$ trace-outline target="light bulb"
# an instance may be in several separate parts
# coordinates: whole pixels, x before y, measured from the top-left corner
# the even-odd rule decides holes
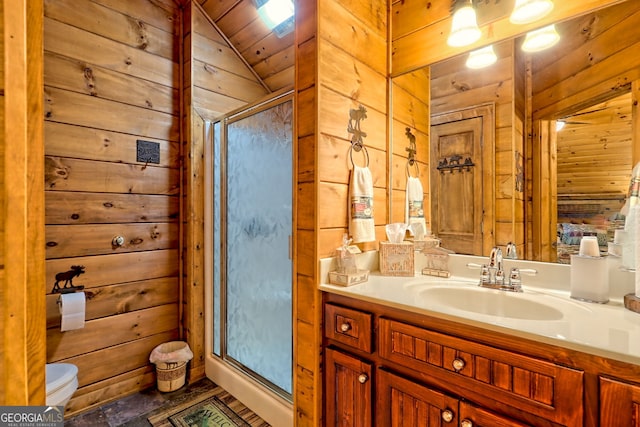
[[[550,13],[554,6],[553,1],[551,0],[516,0],[514,8],[510,17],[510,22],[517,24],[524,24],[533,22],[540,19]]]
[[[476,12],[469,1],[469,5],[464,6],[455,12],[452,20],[452,25],[450,34],[447,40],[448,45],[455,47],[465,46],[473,43],[479,39],[481,35],[481,32],[477,25],[476,16]]]
[[[521,49],[526,52],[538,52],[546,49],[554,45],[559,41],[560,37],[555,28],[555,25],[550,25],[527,33]]]
[[[497,57],[493,49],[493,44],[485,47],[471,52],[466,62],[466,67],[473,69],[478,69],[486,67],[496,62]]]

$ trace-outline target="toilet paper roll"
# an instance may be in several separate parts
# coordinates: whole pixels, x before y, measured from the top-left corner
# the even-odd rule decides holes
[[[61,316],[61,331],[66,331],[84,328],[86,301],[84,292],[76,292],[74,293],[62,294],[59,299],[59,308]]]

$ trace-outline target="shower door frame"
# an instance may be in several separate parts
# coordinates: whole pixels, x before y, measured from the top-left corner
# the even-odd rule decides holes
[[[221,152],[226,153],[226,128],[229,117],[234,122],[287,102],[292,102],[292,148],[291,152],[292,172],[291,182],[292,198],[292,217],[289,255],[291,260],[292,320],[292,340],[293,338],[293,316],[295,268],[294,234],[295,226],[295,176],[297,175],[295,133],[295,109],[293,91],[287,90],[277,94],[272,94],[269,98],[230,113],[218,120],[205,122],[205,147],[204,151],[205,163],[205,329],[205,372],[206,376],[229,392],[269,423],[273,425],[293,426],[293,406],[291,400],[294,395],[284,396],[281,390],[263,379],[253,377],[257,373],[226,357],[226,304],[224,292],[225,285],[221,282],[220,307],[222,312],[214,314],[213,228],[214,214],[214,199],[212,190],[214,186],[213,153],[214,124],[220,122]],[[226,242],[226,163],[224,155],[220,163],[221,197],[219,210],[222,218],[220,225],[220,243]],[[214,321],[222,322],[219,329],[220,337],[220,355],[214,354]],[[226,277],[226,251],[220,249],[220,277],[223,282]],[[294,363],[292,353],[292,377]]]

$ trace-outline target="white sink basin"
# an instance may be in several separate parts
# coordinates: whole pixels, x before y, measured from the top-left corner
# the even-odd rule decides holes
[[[575,310],[574,304],[543,294],[530,294],[488,289],[469,285],[461,287],[453,286],[436,286],[423,287],[417,291],[418,298],[431,305],[441,306],[462,311],[505,318],[528,320],[555,321],[563,319],[564,315],[562,310],[553,306],[569,304],[571,309]]]

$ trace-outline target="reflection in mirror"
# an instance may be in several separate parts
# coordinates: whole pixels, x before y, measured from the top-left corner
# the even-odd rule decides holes
[[[640,86],[640,17],[640,2],[628,1],[556,24],[561,41],[544,52],[526,53],[520,49],[524,36],[494,44],[497,61],[486,69],[474,70],[465,67],[467,55],[461,55],[394,78],[392,84],[392,133],[393,167],[391,176],[392,212],[398,212],[399,189],[403,189],[399,166],[403,165],[402,140],[398,135],[407,125],[417,128],[418,153],[430,153],[431,157],[421,159],[429,171],[434,171],[442,159],[434,158],[433,136],[444,132],[433,128],[443,124],[442,117],[447,117],[452,122],[472,118],[475,111],[490,106],[495,111],[492,132],[480,135],[483,150],[490,146],[494,147],[489,158],[485,154],[470,160],[483,170],[481,191],[494,193],[492,200],[481,200],[480,212],[492,212],[491,217],[479,215],[470,219],[479,223],[483,245],[472,249],[459,249],[459,253],[487,255],[485,248],[514,242],[523,258],[542,261],[562,262],[573,249],[571,240],[562,241],[567,223],[610,240],[614,229],[625,224],[619,212],[627,193],[632,165],[639,160],[634,152],[632,123],[639,120],[631,99]],[[440,224],[466,224],[468,219],[434,220],[441,202],[433,198],[471,195],[479,190],[465,187],[462,179],[456,194],[434,190],[434,174],[424,176],[426,217],[429,228],[436,234],[443,231],[431,228]],[[427,105],[430,122],[426,131],[405,112],[423,104]],[[420,90],[412,90],[412,84],[421,80],[428,75],[429,97],[419,97]],[[567,127],[558,133],[555,128],[556,120],[564,119]],[[457,210],[444,213],[450,216],[459,216],[468,212]],[[451,147],[465,146],[459,137]],[[456,155],[444,146],[443,156]]]
[[[615,228],[624,228],[624,217],[619,214],[625,201],[629,187],[630,173],[632,168],[631,153],[632,127],[631,92],[622,95],[567,116],[556,122],[564,124],[561,128],[557,128],[557,188],[558,262],[569,263],[570,255],[577,253],[582,235],[598,235],[599,246],[603,252],[607,251],[607,242],[613,239]]]

